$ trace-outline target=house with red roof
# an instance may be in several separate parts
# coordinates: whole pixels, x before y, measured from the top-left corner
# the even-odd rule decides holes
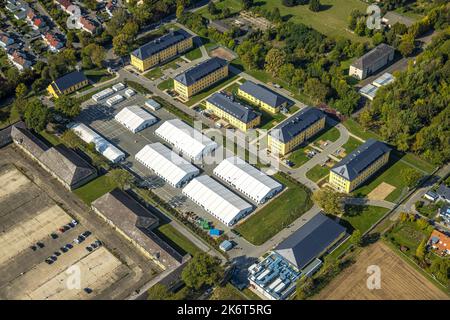
[[[53,52],[57,52],[64,47],[64,43],[55,35],[49,32],[45,33],[46,34],[41,35],[43,39],[48,46],[51,51]]]
[[[442,256],[446,256],[450,254],[450,237],[443,233],[437,230],[433,230],[433,231],[428,242],[431,248],[438,254]]]

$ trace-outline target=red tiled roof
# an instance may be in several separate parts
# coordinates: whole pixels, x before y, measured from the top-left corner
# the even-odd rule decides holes
[[[95,30],[96,26],[89,20],[84,17],[81,17],[80,20],[79,20],[83,27],[88,30],[92,32]]]
[[[52,34],[50,33],[46,33],[45,36],[45,38],[47,42],[50,46],[55,47],[60,43],[56,37]]]
[[[56,0],[58,3],[66,9],[70,6],[72,5],[71,1],[67,0]]]
[[[438,253],[443,254],[449,254],[450,250],[450,237],[445,234],[440,232],[437,230],[433,230],[433,231],[430,237],[429,241],[431,245]]]

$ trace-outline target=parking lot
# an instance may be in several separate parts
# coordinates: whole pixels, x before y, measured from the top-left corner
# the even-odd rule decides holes
[[[132,271],[104,247],[103,242],[98,239],[95,234],[70,216],[45,193],[12,164],[2,164],[0,168],[0,226],[1,230],[0,241],[0,299],[66,299],[94,297]],[[80,287],[70,290],[66,285],[70,275],[66,271],[73,266],[78,266],[80,270]]]

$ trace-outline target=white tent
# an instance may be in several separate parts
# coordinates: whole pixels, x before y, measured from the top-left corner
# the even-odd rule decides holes
[[[125,154],[120,150],[104,138],[94,131],[89,127],[81,123],[76,123],[70,127],[81,139],[87,143],[94,143],[97,151],[110,161],[114,163],[121,161],[125,158]]]
[[[204,135],[199,131],[193,128],[179,119],[174,119],[172,120],[166,121],[154,132],[161,138],[172,145],[177,150],[181,151],[185,155],[192,159],[200,159],[204,156],[210,153],[217,148],[218,145],[208,137]]]
[[[230,157],[220,162],[220,163],[214,170],[215,175],[254,201],[259,204],[263,203],[281,190],[283,186],[278,182],[238,157]]]
[[[135,158],[146,167],[150,169],[174,187],[180,187],[194,177],[199,174],[199,169],[160,143],[155,143],[144,146],[136,155]]]
[[[148,127],[157,122],[157,119],[151,114],[140,107],[133,105],[135,106],[130,106],[123,109],[115,116],[115,120],[122,124],[125,127],[134,133],[142,130]]]
[[[203,175],[194,179],[183,188],[182,192],[193,201],[226,225],[231,226],[247,214],[252,211],[253,207],[237,195],[207,175]]]

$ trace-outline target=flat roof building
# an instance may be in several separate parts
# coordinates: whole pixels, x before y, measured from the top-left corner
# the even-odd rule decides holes
[[[88,85],[89,81],[83,73],[79,71],[74,71],[63,76],[52,82],[48,87],[48,92],[56,98],[60,97],[58,96],[69,94],[83,87]]]
[[[152,211],[157,210],[151,207],[150,211],[139,204],[136,200],[120,189],[115,189],[94,201],[91,204],[93,210],[109,224],[114,228],[126,239],[139,249],[142,254],[153,261],[164,270],[177,266],[184,261],[185,257],[182,256],[155,234],[152,230],[159,225],[159,220]]]
[[[222,93],[215,93],[206,100],[206,109],[211,111],[217,116],[229,122],[233,126],[245,132],[249,129],[253,128],[259,125],[261,121],[261,114],[255,111],[251,108],[240,103],[234,100],[234,98],[226,95]]]
[[[152,125],[157,122],[156,118],[148,112],[138,106],[134,105],[134,106],[125,107],[115,116],[115,120],[120,123],[129,130],[134,133],[138,132]]]
[[[206,88],[223,79],[228,76],[228,63],[226,60],[216,57],[214,57],[202,62],[178,75],[174,79],[174,89],[182,98],[187,99]]]
[[[384,43],[382,43],[358,59],[350,66],[349,71],[349,75],[357,78],[361,80],[373,74],[377,71],[385,66],[394,59],[394,55],[395,49],[392,47]]]
[[[222,160],[214,170],[214,174],[229,185],[233,187],[258,204],[264,203],[282,190],[283,186],[278,182],[261,171],[236,156]]]
[[[70,127],[84,142],[88,143],[94,143],[97,151],[101,154],[107,159],[113,163],[119,162],[125,159],[125,153],[123,152],[115,146],[93,130],[89,127],[82,123],[76,123]]]
[[[330,172],[329,182],[337,191],[349,193],[374,174],[388,162],[391,150],[385,143],[372,139],[368,139],[365,143],[349,154],[332,168]]]
[[[154,143],[145,146],[136,154],[135,158],[146,167],[153,171],[167,182],[174,187],[181,187],[200,173],[199,169],[160,143]]]
[[[183,188],[182,192],[194,202],[227,226],[232,226],[246,215],[251,212],[253,208],[251,204],[250,204],[209,176],[205,175],[193,179]]]
[[[283,96],[275,92],[260,84],[257,84],[251,81],[245,81],[238,89],[237,94],[245,99],[269,112],[274,113],[278,113],[282,107],[288,107],[289,100]]]
[[[164,122],[155,132],[156,135],[172,145],[175,150],[179,151],[184,155],[194,160],[198,160],[209,154],[218,147],[217,143],[213,141],[208,137],[179,119],[172,119]]]
[[[72,190],[77,188],[91,180],[97,176],[97,172],[91,165],[72,150],[63,145],[59,145],[51,147],[46,144],[26,128],[14,125],[11,131],[11,136],[14,142],[25,152],[36,161],[47,171],[66,187],[67,189]]]
[[[282,156],[288,153],[302,143],[317,133],[325,127],[326,117],[323,112],[316,108],[310,107],[306,107],[278,125],[271,130],[268,136],[268,143],[271,153]]]

